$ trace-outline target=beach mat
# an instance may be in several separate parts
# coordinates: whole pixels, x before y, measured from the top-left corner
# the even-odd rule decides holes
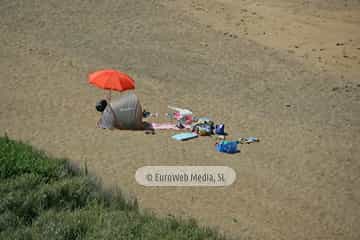
[[[184,125],[184,128],[181,129],[177,127],[175,123],[151,123],[151,125],[152,129],[157,130],[178,130],[187,129],[191,129],[191,125]]]
[[[198,137],[199,136],[195,133],[189,132],[185,133],[183,133],[177,134],[172,136],[172,138],[179,141],[183,141],[191,139]]]

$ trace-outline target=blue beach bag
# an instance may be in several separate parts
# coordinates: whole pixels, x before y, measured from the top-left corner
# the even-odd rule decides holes
[[[221,141],[215,145],[216,149],[218,152],[231,153],[235,153],[239,152],[237,146],[239,142],[237,141]]]
[[[220,135],[225,135],[225,133],[224,126],[225,128],[224,124],[218,124],[220,125],[216,125],[215,128],[215,134]]]

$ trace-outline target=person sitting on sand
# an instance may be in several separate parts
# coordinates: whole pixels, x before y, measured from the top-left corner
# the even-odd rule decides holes
[[[103,99],[96,103],[96,109],[97,111],[102,113],[101,117],[97,123],[97,126],[104,129],[113,129],[114,127],[114,115],[113,115],[111,110],[111,106],[108,106],[107,100]]]

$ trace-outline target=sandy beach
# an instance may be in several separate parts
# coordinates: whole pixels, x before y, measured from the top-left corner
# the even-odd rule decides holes
[[[200,224],[213,227],[236,239],[360,239],[360,205],[360,12],[360,1],[287,1],[281,0],[271,1],[199,0],[185,1],[175,0],[159,1],[124,0],[88,1],[13,1],[3,0],[0,5],[0,58],[0,131],[12,138],[23,140],[56,157],[69,158],[81,167],[86,162],[90,172],[99,177],[106,186],[121,188],[125,193],[138,199],[141,208],[162,216],[170,214],[181,217],[194,217]],[[241,152],[233,155],[216,153],[213,138],[203,137],[186,142],[178,142],[171,139],[172,131],[159,131],[154,135],[147,135],[140,131],[117,131],[103,130],[95,127],[100,114],[95,111],[95,103],[107,93],[89,85],[86,80],[89,73],[104,68],[113,68],[126,72],[136,80],[136,93],[145,109],[162,114],[151,121],[166,122],[167,105],[189,108],[198,116],[206,116],[224,123],[230,139],[255,135],[261,139],[260,143],[241,146]],[[221,188],[188,188],[175,187],[151,188],[138,185],[134,177],[135,171],[145,165],[211,165],[228,166],[236,170],[237,178],[232,186]]]

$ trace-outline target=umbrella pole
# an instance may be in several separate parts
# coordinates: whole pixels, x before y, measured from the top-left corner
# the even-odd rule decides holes
[[[110,103],[111,99],[111,90],[110,88],[108,95],[108,100]]]

